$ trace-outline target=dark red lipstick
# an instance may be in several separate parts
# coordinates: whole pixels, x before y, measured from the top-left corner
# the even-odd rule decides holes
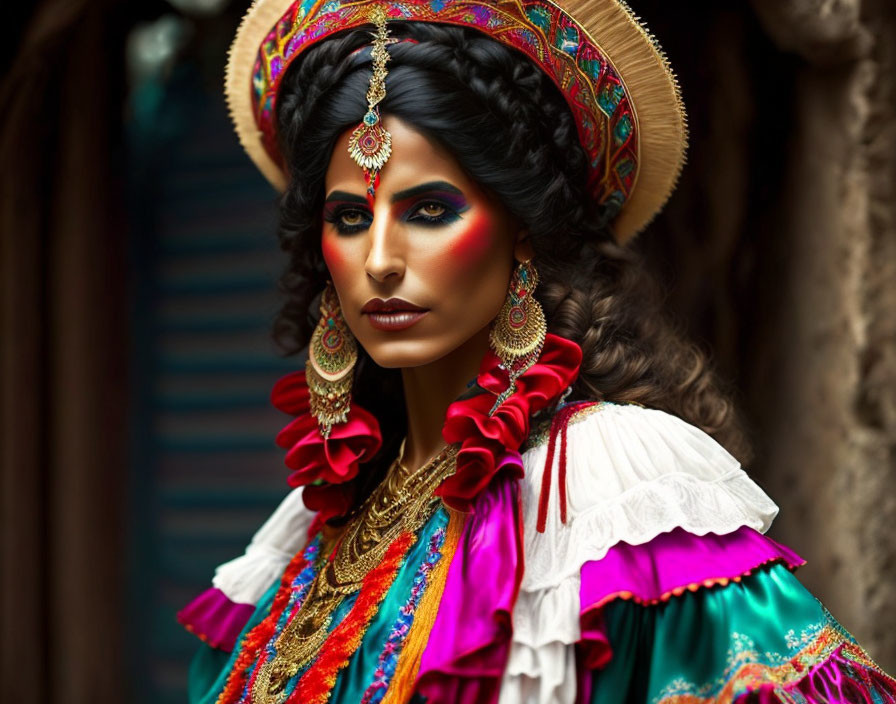
[[[362,315],[366,315],[374,328],[386,331],[394,331],[403,330],[410,327],[424,317],[429,310],[399,298],[390,298],[386,300],[375,298],[367,302],[361,310]]]

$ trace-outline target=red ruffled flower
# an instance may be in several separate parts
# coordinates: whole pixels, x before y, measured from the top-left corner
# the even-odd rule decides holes
[[[309,393],[304,371],[297,371],[284,376],[275,385],[271,395],[272,404],[281,411],[298,416],[277,435],[276,444],[287,450],[285,463],[293,471],[287,481],[292,487],[305,486],[303,499],[308,509],[325,512],[327,518],[342,514],[351,506],[352,492],[345,484],[357,476],[359,464],[370,460],[382,446],[382,438],[377,420],[361,407],[352,403],[347,422],[334,425],[328,440],[322,437],[317,421],[310,412]]]
[[[581,349],[574,342],[548,333],[539,360],[517,380],[517,390],[499,406],[494,415],[488,416],[496,398],[509,384],[508,372],[500,367],[500,360],[490,350],[484,357],[476,383],[487,392],[454,402],[448,409],[442,435],[446,442],[460,444],[456,472],[444,482],[436,492],[451,508],[469,512],[474,498],[490,481],[500,468],[497,460],[508,451],[517,451],[530,433],[530,416],[555,404],[577,377],[582,359]]]

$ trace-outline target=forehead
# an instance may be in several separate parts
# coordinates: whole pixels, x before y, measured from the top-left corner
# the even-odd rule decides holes
[[[464,171],[452,154],[436,140],[430,138],[399,118],[387,114],[382,117],[383,125],[392,135],[392,154],[380,173],[380,180],[377,193],[387,193],[402,190],[425,181],[434,180],[446,181],[473,195],[482,191],[478,186]],[[338,139],[330,159],[325,182],[326,191],[337,190],[364,192],[366,187],[363,171],[351,157],[348,150],[349,139],[354,128],[349,128]]]

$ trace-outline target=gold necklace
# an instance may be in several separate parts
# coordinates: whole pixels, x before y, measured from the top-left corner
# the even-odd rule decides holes
[[[275,646],[276,655],[262,666],[253,689],[253,701],[259,704],[278,704],[283,701],[286,683],[314,658],[328,637],[333,613],[346,597],[359,591],[366,574],[382,560],[391,543],[405,532],[416,533],[434,513],[441,500],[432,495],[436,488],[456,470],[457,446],[447,446],[417,470],[411,471],[402,464],[404,441],[397,459],[392,463],[386,477],[369,496],[336,545],[333,560],[326,560],[312,581],[302,606],[277,639]]]

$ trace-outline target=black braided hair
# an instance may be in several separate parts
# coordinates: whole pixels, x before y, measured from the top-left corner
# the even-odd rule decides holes
[[[702,353],[687,341],[665,320],[655,289],[633,252],[616,244],[608,222],[615,213],[598,205],[586,190],[586,156],[578,140],[576,124],[564,98],[544,72],[523,55],[472,29],[438,24],[403,22],[391,25],[392,36],[405,40],[389,46],[391,58],[381,113],[399,117],[445,147],[476,182],[499,199],[530,231],[541,282],[536,294],[544,307],[550,330],[580,344],[585,359],[572,398],[634,402],[670,412],[710,433],[742,459],[747,450],[731,406]],[[320,246],[324,178],[335,141],[344,131],[357,125],[366,109],[365,96],[370,76],[369,26],[341,33],[309,49],[283,78],[277,102],[278,133],[292,183],[281,199],[280,242],[291,261],[280,283],[286,299],[275,326],[274,336],[288,353],[298,352],[308,341],[317,317],[316,300],[328,277]],[[399,377],[394,370],[372,369],[373,361],[362,355],[354,397],[380,419],[386,442],[382,456],[393,458],[406,425]]]

